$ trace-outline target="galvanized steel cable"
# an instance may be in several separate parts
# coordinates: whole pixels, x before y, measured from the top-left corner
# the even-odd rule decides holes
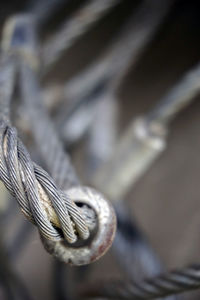
[[[86,188],[79,188],[71,191],[71,195],[74,195],[73,200],[63,191],[58,188],[47,172],[37,165],[33,163],[27,150],[17,135],[16,129],[10,125],[9,115],[10,101],[8,101],[6,81],[10,79],[7,75],[7,65],[5,62],[2,69],[3,78],[1,83],[2,93],[6,96],[1,98],[0,107],[2,106],[1,116],[1,134],[0,138],[1,148],[0,156],[1,160],[0,171],[0,178],[9,190],[16,198],[22,210],[27,218],[37,225],[46,249],[65,262],[70,262],[74,264],[84,264],[92,262],[101,256],[107,251],[111,244],[114,236],[116,223],[114,211],[111,206],[102,196],[92,189]],[[20,68],[22,77],[24,80],[24,85],[22,85],[22,92],[23,96],[29,96],[26,93],[30,87],[30,92],[34,92],[37,81],[32,78],[33,73],[32,69],[38,66],[37,59],[34,55],[35,46],[34,43],[34,21],[30,15],[22,15],[10,19],[6,25],[4,34],[10,33],[10,45],[8,40],[4,45],[3,51],[7,50],[8,55],[4,54],[6,58],[10,56],[17,62],[17,69]],[[82,253],[82,248],[76,249],[63,244],[64,239],[69,243],[75,243],[78,237],[85,240],[90,236],[89,227],[92,221],[88,221],[88,216],[82,213],[80,209],[74,202],[76,195],[80,195],[77,200],[84,198],[87,204],[91,205],[94,209],[97,215],[93,216],[98,218],[98,232],[92,240],[92,245],[88,246]],[[54,133],[47,118],[44,124],[44,129],[49,129],[50,135]],[[71,173],[74,171],[66,159],[65,171]],[[58,147],[59,159],[64,159],[63,149]],[[24,72],[27,77],[33,86],[33,90],[23,76]],[[54,145],[60,141],[55,138]],[[73,183],[78,184],[75,176]],[[68,181],[68,177],[73,178],[68,175],[65,180]],[[14,48],[11,42],[14,40]],[[57,229],[61,227],[61,232]]]
[[[168,295],[173,293],[173,290],[179,291],[183,290],[183,286],[179,287],[177,282],[175,283],[171,283],[171,289],[169,288],[170,284],[171,281],[170,280],[167,284],[167,279],[165,283],[168,287],[168,291],[165,290],[164,283],[162,288],[160,287],[160,291],[157,290],[153,296],[153,292],[148,291],[148,287],[147,283],[146,286],[144,284],[143,293],[142,295],[142,291],[138,293],[135,287],[136,292],[131,293],[131,291],[127,299],[132,299],[132,297],[136,296],[136,299],[151,299],[147,297],[155,298],[154,297],[155,294],[155,297],[160,297]],[[126,292],[125,291],[121,292],[122,296],[119,296],[119,292],[118,294],[117,292],[112,294],[112,286],[108,286],[109,293],[108,291],[105,293],[104,289],[101,288],[102,292],[100,292],[99,291],[98,296],[105,297],[111,297],[114,299],[126,299],[124,295],[125,295]],[[192,288],[196,287],[196,284],[192,283],[188,277],[188,281],[191,285],[191,289]],[[181,285],[185,282],[184,281],[182,277],[182,283],[180,280],[179,284]],[[123,289],[123,284],[126,285],[124,281],[122,285],[122,291]],[[186,289],[188,287],[186,283],[185,286]],[[174,275],[171,277],[175,280]],[[142,290],[142,284],[140,289]],[[145,292],[145,287],[146,287],[146,291]],[[161,288],[162,289],[164,290],[161,291]],[[89,79],[88,83],[90,81]],[[74,90],[73,87],[72,90]],[[185,275],[187,274],[185,273],[184,273]],[[187,281],[186,278],[185,281]],[[128,291],[127,294],[129,293]],[[118,298],[121,297],[123,298]]]
[[[131,300],[139,300],[156,299],[162,297],[166,297],[170,295],[192,290],[200,288],[200,265],[193,265],[195,266],[188,267],[181,270],[178,270],[162,274],[158,276],[143,280],[138,283],[131,281],[117,281],[102,283],[101,288],[93,285],[92,290],[88,293],[85,294],[89,297],[101,297],[102,299]]]
[[[15,128],[9,126],[1,123],[1,151],[0,155],[1,159],[0,172],[0,178],[11,193],[17,199],[22,211],[28,219],[37,224],[40,233],[48,239],[56,241],[63,238],[54,226],[58,227],[61,225],[63,233],[68,242],[73,242],[77,239],[70,217],[76,223],[76,227],[81,236],[87,238],[88,236],[88,232],[87,227],[79,211],[73,203],[60,191],[56,187],[50,176],[41,168],[35,164],[33,164],[27,151],[23,144],[18,138]],[[78,217],[78,223],[75,221]],[[55,216],[54,208],[56,212]]]
[[[65,219],[66,215],[62,215],[63,211],[58,206],[66,205],[69,211],[71,217],[73,220],[73,212],[77,210],[72,210],[70,199],[65,199],[65,194],[57,188],[49,175],[41,168],[32,162],[28,153],[22,142],[18,139],[16,131],[10,124],[9,117],[9,105],[14,79],[14,64],[11,56],[2,62],[2,71],[0,79],[0,92],[2,97],[0,99],[1,138],[0,159],[0,177],[12,194],[16,196],[21,207],[25,214],[34,222],[36,222],[42,235],[55,241],[61,239],[59,234],[48,219],[49,213],[45,212],[41,206],[41,197],[43,202],[48,201],[51,197],[52,204],[58,214],[65,236],[70,235],[70,230],[64,230],[70,225],[65,223]],[[96,292],[95,295],[116,299],[144,299],[151,299],[165,296],[171,294],[200,287],[200,267],[196,266],[187,268],[181,271],[175,271],[152,279],[146,280],[138,284],[123,282],[119,282],[116,286],[107,284]],[[35,83],[34,75],[27,65],[21,65],[21,72],[22,80],[25,85],[25,78],[27,77],[31,83]],[[24,89],[24,96],[28,95],[29,87],[26,82]],[[74,222],[76,226],[81,225]],[[50,216],[54,212],[50,211]],[[52,155],[54,158],[55,152]]]
[[[28,153],[22,142],[18,139],[16,130],[10,125],[9,116],[10,97],[12,88],[11,83],[8,89],[8,83],[14,82],[10,80],[11,75],[13,78],[13,62],[8,63],[5,58],[1,66],[1,94],[2,96],[0,100],[1,113],[0,117],[1,121],[1,150],[0,154],[1,158],[0,171],[0,175],[1,179],[12,194],[16,197],[21,208],[24,213],[31,221],[36,223],[42,235],[52,240],[58,240],[62,239],[61,234],[53,227],[61,224],[64,235],[69,242],[74,242],[77,238],[72,223],[71,219],[76,222],[78,221],[76,228],[83,238],[88,238],[89,233],[85,221],[82,217],[79,210],[74,203],[71,202],[66,195],[56,188],[56,187],[49,175],[41,168],[32,162]],[[55,215],[54,208],[59,216],[59,218],[54,225],[51,223],[53,214]],[[49,208],[45,207],[46,203],[50,204]],[[71,218],[68,212],[68,208],[71,213]],[[41,200],[43,197],[43,207]]]

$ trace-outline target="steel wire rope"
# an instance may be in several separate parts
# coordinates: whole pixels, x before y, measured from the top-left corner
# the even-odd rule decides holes
[[[98,193],[88,189],[82,190],[83,194],[86,193],[89,198],[85,201],[91,203],[93,197],[96,201],[95,209],[99,214],[98,233],[93,241],[93,245],[84,252],[85,256],[78,259],[81,254],[81,249],[76,250],[72,249],[66,253],[65,249],[70,247],[62,245],[63,237],[70,243],[76,242],[78,238],[84,239],[88,239],[89,235],[89,231],[88,224],[91,224],[91,220],[88,221],[88,215],[83,214],[75,202],[56,186],[49,174],[40,167],[32,162],[29,154],[22,142],[17,136],[16,129],[10,125],[9,114],[10,101],[7,101],[7,89],[6,82],[10,82],[7,74],[9,66],[13,67],[13,64],[3,63],[2,68],[1,88],[3,96],[0,103],[2,109],[0,117],[1,121],[1,154],[0,177],[8,189],[17,199],[22,210],[29,220],[36,224],[39,230],[46,249],[64,261],[69,262],[73,260],[67,256],[74,257],[74,264],[90,263],[100,257],[111,246],[115,231],[115,214],[110,204]],[[20,70],[20,74],[23,78],[22,83],[22,95],[34,101],[34,99],[28,95],[35,96],[34,92],[37,91],[37,81],[34,74],[33,69],[38,66],[37,59],[34,55],[35,46],[34,41],[34,19],[29,15],[22,15],[10,19],[5,27],[5,35],[8,31],[11,35],[11,44],[7,43],[8,49],[18,62],[17,66]],[[49,140],[51,148],[51,141],[55,142],[56,147],[56,155],[64,162],[59,163],[60,169],[66,161],[65,170],[67,174],[66,181],[78,186],[79,182],[68,159],[68,161],[56,135],[52,138],[55,132],[48,118],[43,123],[44,127],[39,128],[40,131],[48,129],[50,133]],[[106,243],[99,249],[105,237]],[[60,172],[56,168],[56,174]],[[56,229],[61,227],[62,231]],[[12,43],[14,39],[14,48]],[[76,251],[76,257],[73,256]],[[110,224],[107,229],[106,225]]]
[[[81,235],[86,238],[88,237],[88,230],[84,220],[81,216],[80,211],[76,207],[61,191],[57,189],[49,175],[41,168],[32,162],[26,149],[17,136],[16,130],[11,126],[9,118],[10,101],[13,83],[14,81],[14,66],[13,59],[3,56],[1,63],[1,68],[0,89],[1,97],[0,101],[1,139],[1,151],[0,155],[1,159],[0,170],[0,175],[1,179],[9,190],[17,199],[23,212],[31,221],[36,222],[41,233],[52,240],[57,240],[61,239],[60,233],[56,229],[48,218],[52,218],[51,211],[53,208],[51,202],[50,203],[50,210],[44,208],[41,204],[42,196],[44,201],[50,201],[50,198],[60,218],[54,225],[58,225],[59,221],[62,225],[64,234],[69,242],[73,242],[77,239],[75,234],[74,229],[67,210],[66,209],[66,205],[73,215],[72,220],[77,219],[78,221],[77,228]]]

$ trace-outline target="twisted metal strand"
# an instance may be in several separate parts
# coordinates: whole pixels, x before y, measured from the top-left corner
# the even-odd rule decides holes
[[[200,265],[192,266],[179,271],[179,270],[174,271],[141,281],[140,283],[136,283],[131,281],[127,282],[123,281],[115,281],[101,285],[101,288],[94,289],[90,292],[85,294],[95,297],[102,297],[108,299],[129,300],[139,300],[156,299],[162,297],[168,296],[172,294],[177,294],[182,292],[191,290],[196,289],[200,287]]]
[[[69,155],[65,152],[50,120],[44,106],[42,104],[42,100],[40,96],[40,91],[34,70],[29,65],[22,62],[20,69],[20,79],[23,99],[27,107],[27,111],[29,115],[32,126],[33,133],[39,148],[43,156],[49,170],[57,185],[60,189],[65,190],[69,189],[72,186],[76,186],[80,184],[78,177],[71,163]],[[83,222],[79,212],[76,207],[73,201],[69,201],[71,216],[74,221],[77,225],[77,229],[79,234],[82,238],[87,239],[90,233],[83,228]]]
[[[64,51],[65,51],[92,26],[110,10],[119,3],[119,0],[90,0],[86,5],[79,9],[71,19],[65,23],[59,32],[49,40],[49,41],[44,47],[43,51],[42,56],[46,73],[58,60],[61,56]]]
[[[78,209],[65,194],[58,190],[49,175],[40,167],[35,164],[33,164],[25,147],[17,137],[16,129],[2,124],[1,127],[1,142],[0,157],[1,161],[0,168],[0,178],[12,194],[17,199],[22,211],[29,220],[33,222],[38,226],[40,233],[48,239],[55,241],[63,239],[62,235],[57,231],[55,227],[61,227],[65,238],[70,243],[75,242],[77,238],[74,227],[83,239],[88,237],[88,229]]]
[[[61,190],[66,190],[73,186],[77,186],[81,184],[72,165],[69,155],[64,150],[60,141],[54,129],[53,125],[43,104],[41,99],[40,90],[36,76],[36,73],[29,61],[23,59],[23,52],[19,55],[20,67],[20,80],[22,95],[32,126],[33,134],[49,170],[57,185]],[[75,207],[75,204],[71,200],[70,212],[71,210],[71,215],[77,225],[77,228],[81,237],[88,238],[88,231],[86,234],[82,229],[82,220],[79,216]],[[36,39],[34,38],[34,34],[31,34],[30,39],[28,43],[31,49],[31,45],[36,44]],[[24,25],[30,26],[31,22],[24,19]],[[86,215],[85,212],[86,208],[81,212]],[[34,49],[31,50],[34,54]],[[37,54],[35,51],[35,57]]]
[[[10,98],[12,94],[14,73],[14,66],[11,60],[3,58],[1,64],[0,89],[1,98],[0,99],[0,154],[0,178],[8,189],[17,200],[23,212],[27,218],[38,226],[40,233],[48,239],[55,241],[63,239],[62,234],[54,227],[61,227],[64,236],[69,243],[74,243],[77,239],[77,233],[83,238],[88,238],[89,232],[85,220],[82,216],[77,206],[62,192],[57,188],[49,175],[41,168],[33,163],[25,147],[18,138],[16,130],[10,124],[9,116],[10,102]],[[7,64],[9,60],[10,64]]]
[[[156,281],[148,280],[145,281],[146,285],[144,289],[144,296],[142,293],[142,288],[137,284],[134,285],[135,289],[135,294],[132,290],[133,286],[132,282],[127,290],[127,294],[123,292],[123,287],[119,286],[120,292],[115,294],[115,290],[111,296],[112,297],[122,299],[126,296],[128,300],[135,295],[136,297],[136,299],[150,299],[153,297],[157,297],[164,296],[170,293],[175,293],[179,292],[183,290],[183,284],[189,288],[194,288],[199,286],[198,276],[195,278],[194,273],[184,271],[182,272],[174,272],[165,276],[156,277],[155,280]],[[25,164],[29,163],[27,159],[23,157],[24,153],[20,148],[21,145],[19,141],[19,153],[22,153],[19,156]],[[31,179],[28,186],[34,184]],[[23,166],[25,170],[23,171],[28,173],[28,170]],[[7,141],[9,138],[5,138],[5,145]],[[183,276],[188,276],[187,279]]]
[[[46,249],[61,260],[76,265],[87,264],[93,262],[105,253],[111,245],[114,237],[116,226],[116,218],[112,207],[103,197],[103,196],[92,189],[80,187],[68,190],[69,197],[55,185],[52,179],[43,169],[32,162],[28,152],[23,144],[17,137],[16,130],[2,121],[2,151],[1,155],[3,163],[3,173],[6,179],[5,183],[11,181],[8,186],[19,202],[23,211],[30,220],[36,224],[40,232],[42,240]],[[46,113],[41,105],[41,114],[37,114],[39,102],[34,101],[39,94],[39,90],[35,74],[35,68],[38,64],[32,62],[37,62],[35,36],[34,20],[26,15],[20,15],[9,20],[7,25],[10,33],[11,42],[8,41],[9,50],[17,59],[22,82],[21,83],[23,97],[28,97],[27,106],[30,109],[32,102],[34,112],[30,115],[33,122],[41,125],[38,127],[34,126],[35,130],[42,131],[42,140],[40,133],[37,139],[43,144],[45,140],[44,135],[46,129],[49,133],[47,142],[46,155],[48,156],[50,148],[55,147],[52,151],[51,160],[58,154],[58,162],[47,160],[55,174],[58,169],[57,164],[64,169],[62,176],[66,172],[68,176],[64,176],[64,182],[71,185],[77,184],[78,180],[74,172],[72,181],[70,176],[74,171],[69,159],[66,159],[64,151],[57,138],[53,138],[53,145],[51,142],[52,137],[55,133]],[[64,243],[63,236],[68,243],[72,243],[76,242],[77,236],[87,240],[90,234],[89,229],[92,230],[97,227],[97,231],[88,244],[76,248]],[[74,201],[82,201],[85,203],[86,213],[77,206]],[[91,207],[93,214],[87,214],[87,206]],[[0,104],[6,107],[5,99],[2,97]],[[17,40],[17,47],[12,45],[12,40]],[[38,117],[44,120],[38,123]],[[62,232],[58,231],[57,228],[61,228]],[[29,97],[30,92],[33,97]],[[90,219],[95,220],[92,223]]]

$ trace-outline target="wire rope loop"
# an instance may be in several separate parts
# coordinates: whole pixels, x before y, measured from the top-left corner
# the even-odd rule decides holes
[[[67,190],[66,194],[79,206],[85,205],[94,210],[96,214],[98,223],[95,229],[91,234],[90,238],[82,243],[78,242],[74,244],[69,245],[66,241],[60,241],[56,242],[48,240],[44,240],[45,249],[56,257],[61,258],[63,262],[73,265],[84,265],[89,264],[95,261],[105,254],[112,244],[115,235],[116,229],[116,217],[112,205],[105,199],[103,195],[98,192],[94,189],[89,187],[77,186],[78,187],[73,187]]]

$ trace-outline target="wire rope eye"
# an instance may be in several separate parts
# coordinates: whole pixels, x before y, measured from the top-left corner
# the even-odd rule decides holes
[[[74,244],[70,244],[65,241],[61,241],[55,242],[49,240],[45,240],[45,248],[52,254],[57,257],[62,259],[63,262],[76,266],[89,264],[95,261],[105,254],[108,250],[112,244],[115,235],[116,229],[116,217],[112,205],[98,192],[95,189],[87,187],[77,186],[78,187],[73,187],[67,190],[66,193],[79,207],[86,205],[94,211],[97,218],[97,223],[90,236],[87,240],[80,240]]]

